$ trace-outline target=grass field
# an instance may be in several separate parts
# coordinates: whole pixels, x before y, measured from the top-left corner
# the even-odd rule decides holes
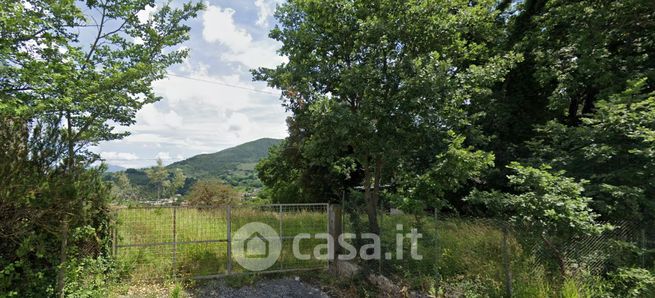
[[[370,261],[368,265],[379,270],[400,285],[438,296],[448,293],[469,297],[487,296],[498,297],[504,294],[504,279],[502,242],[503,234],[497,222],[488,220],[450,219],[435,221],[431,218],[424,218],[417,221],[416,217],[407,215],[383,216],[380,220],[382,256],[387,252],[395,253],[391,260]],[[227,272],[227,213],[225,208],[201,209],[182,207],[178,208],[144,208],[122,209],[118,211],[117,245],[135,245],[118,248],[116,255],[127,283],[134,283],[154,279],[169,279],[174,274],[179,277],[222,275]],[[278,206],[246,206],[231,209],[231,230],[233,235],[243,225],[252,222],[260,222],[268,224],[284,237],[292,237],[300,233],[326,233],[328,224],[325,204],[320,206],[294,207],[284,206],[281,213]],[[507,241],[510,260],[513,293],[515,297],[555,297],[563,281],[547,276],[546,271],[511,234]],[[283,240],[281,257],[269,270],[276,270],[327,267],[326,261],[313,258],[306,261],[298,260],[292,255],[291,239]],[[416,228],[423,236],[418,242],[418,253],[424,258],[420,260],[411,260],[409,238],[404,240],[404,259],[395,260],[397,227],[400,223],[403,227],[403,234],[409,233],[411,228]],[[366,217],[360,214],[355,218],[346,215],[344,219],[344,232],[355,232],[359,229],[366,230]],[[312,254],[314,247],[319,244],[326,244],[324,240],[303,240],[300,250],[304,254]],[[246,271],[233,260],[232,272],[237,273]],[[177,244],[173,245],[173,225]],[[212,241],[205,244],[196,241]]]
[[[176,275],[182,277],[190,277],[226,274],[228,262],[227,249],[227,208],[148,208],[117,209],[116,258],[130,280],[163,279]],[[282,206],[282,213],[279,206],[231,207],[230,218],[232,236],[242,226],[251,222],[261,222],[269,225],[282,237],[293,236],[299,233],[307,233],[314,234],[327,232],[327,214],[324,205],[310,206]],[[301,269],[306,268],[327,267],[326,261],[313,258],[305,261],[294,258],[292,254],[292,239],[282,239],[282,251],[279,259],[269,270]],[[311,254],[314,246],[326,242],[320,239],[302,240],[300,250],[304,254]],[[234,259],[232,255],[232,272],[236,273],[245,271]]]
[[[432,217],[424,217],[418,220],[414,215],[387,215],[380,219],[383,252],[395,252],[396,234],[397,226],[402,224],[405,235],[414,227],[424,236],[418,242],[418,251],[423,260],[414,260],[410,258],[410,243],[407,237],[403,246],[405,258],[397,261],[394,257],[390,260],[382,259],[377,265],[385,275],[396,281],[401,285],[440,297],[446,294],[458,297],[500,297],[504,295],[503,236],[501,225],[497,221],[481,219],[447,219],[435,221]],[[514,297],[552,297],[555,293],[552,279],[546,275],[546,271],[542,265],[537,263],[527,250],[523,248],[513,235],[508,235],[507,244],[513,293]],[[346,226],[349,232],[355,231],[355,225],[366,226],[365,217],[358,217],[359,223],[353,223],[353,219],[346,217]]]

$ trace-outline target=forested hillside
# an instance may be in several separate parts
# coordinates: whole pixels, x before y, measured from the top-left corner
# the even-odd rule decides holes
[[[186,178],[185,186],[179,191],[184,194],[188,192],[189,188],[196,181],[204,179],[218,179],[235,187],[246,189],[256,188],[261,186],[261,182],[257,177],[255,170],[255,165],[268,154],[269,148],[279,143],[281,140],[266,138],[262,138],[214,153],[197,155],[185,160],[173,163],[165,167],[172,174],[176,169],[180,169]],[[146,174],[145,169],[128,169],[120,173],[125,173],[129,179],[130,183],[140,189],[141,196],[150,197],[154,192],[154,187]]]
[[[255,166],[257,162],[267,155],[270,147],[280,142],[281,140],[266,138],[262,138],[214,153],[197,155],[185,160],[168,165],[167,168],[172,170],[177,168],[182,169],[185,175],[190,178],[202,179],[203,178],[219,178],[235,186],[254,186],[261,185],[255,174]]]

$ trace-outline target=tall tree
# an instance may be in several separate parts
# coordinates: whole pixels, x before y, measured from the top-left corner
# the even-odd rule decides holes
[[[157,199],[161,199],[165,189],[169,188],[170,185],[169,174],[168,170],[163,166],[163,162],[161,158],[157,158],[157,165],[152,167],[145,170],[147,176],[151,183],[156,187],[157,193]]]
[[[98,157],[87,149],[98,142],[122,138],[126,133],[114,131],[114,125],[132,125],[137,111],[144,105],[158,100],[151,88],[151,82],[164,77],[167,67],[182,61],[188,51],[175,47],[187,39],[189,28],[183,23],[196,15],[202,4],[187,3],[175,8],[169,5],[158,5],[157,11],[145,20],[136,16],[147,7],[156,5],[153,0],[121,1],[108,0],[92,1],[35,1],[1,1],[0,6],[1,39],[0,44],[0,120],[3,128],[15,132],[2,135],[9,141],[2,140],[3,152],[19,152],[6,164],[2,161],[2,174],[18,174],[11,177],[2,177],[4,190],[0,192],[2,207],[8,214],[20,210],[33,210],[28,216],[25,212],[15,212],[21,225],[17,233],[7,233],[9,239],[3,239],[10,247],[3,249],[2,265],[17,264],[27,260],[35,266],[33,272],[27,269],[15,275],[18,280],[35,280],[34,284],[11,281],[2,285],[15,286],[18,294],[41,296],[55,283],[54,292],[63,297],[71,229],[87,225],[99,229],[106,224],[100,221],[106,218],[106,201],[101,181],[87,169]],[[44,251],[17,251],[24,247],[46,247]],[[43,235],[53,234],[57,246]],[[37,275],[49,281],[37,285]],[[56,277],[51,276],[52,270],[55,266],[59,269]],[[8,144],[22,143],[10,148]],[[55,250],[58,258],[52,258]]]
[[[487,45],[496,43],[503,33],[495,24],[496,15],[491,12],[495,1],[374,1],[334,1],[300,0],[281,5],[275,14],[280,24],[269,36],[283,43],[280,53],[289,57],[289,62],[272,69],[254,70],[255,77],[283,90],[284,105],[293,112],[292,124],[298,128],[290,138],[298,138],[302,156],[312,165],[319,165],[347,176],[360,169],[371,232],[378,232],[377,212],[382,184],[391,182],[396,167],[402,159],[411,160],[413,155],[429,155],[433,160],[439,151],[448,150],[445,140],[448,130],[455,129],[466,134],[475,134],[464,109],[472,100],[488,96],[489,90],[520,57],[511,53],[496,54],[486,49]]]

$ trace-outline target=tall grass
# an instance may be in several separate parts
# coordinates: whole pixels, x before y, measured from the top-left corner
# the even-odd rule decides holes
[[[117,244],[122,245],[136,245],[129,247],[118,247],[116,257],[126,278],[133,281],[137,280],[160,279],[176,276],[188,277],[226,274],[228,261],[227,250],[227,213],[225,208],[176,208],[135,208],[117,210]],[[327,232],[327,216],[324,211],[298,208],[294,210],[285,210],[281,213],[275,208],[260,208],[240,207],[231,209],[231,228],[232,236],[242,226],[251,222],[259,222],[267,224],[276,230],[282,236],[293,236],[299,233],[307,233],[314,234]],[[292,239],[283,239],[281,256],[270,270],[297,268],[313,268],[326,266],[326,261],[313,258],[305,261],[294,258],[292,252]],[[313,246],[326,242],[320,239],[302,240],[300,252],[311,255]],[[232,272],[245,272],[232,257]],[[206,241],[214,240],[210,243],[188,243],[195,241]],[[175,211],[175,229],[173,224]]]
[[[383,216],[380,222],[381,228],[382,260],[367,263],[402,285],[438,296],[499,297],[504,295],[503,236],[501,225],[497,221],[480,219],[447,219],[437,220],[406,215]],[[225,274],[227,270],[227,242],[199,243],[183,243],[191,241],[212,240],[223,240],[227,238],[227,214],[225,209],[211,209],[177,208],[175,219],[176,238],[179,243],[175,247],[175,267],[173,263],[173,208],[122,209],[118,214],[118,244],[164,243],[156,246],[119,247],[116,258],[127,281],[136,281],[167,278],[173,275],[187,277]],[[523,246],[514,233],[507,238],[511,273],[513,297],[594,297],[603,290],[592,279],[571,280],[547,274],[548,270],[533,257],[528,249]],[[251,222],[262,222],[281,232],[281,236],[294,236],[300,233],[318,234],[327,232],[327,215],[324,210],[298,209],[281,213],[275,207],[267,208],[244,207],[231,209],[231,227],[232,235],[242,226]],[[325,260],[317,260],[312,254],[315,246],[326,242],[319,239],[303,240],[300,252],[312,255],[309,261],[297,260],[292,253],[292,240],[283,240],[282,253],[277,262],[270,270],[308,268],[327,266]],[[408,234],[413,227],[424,236],[418,240],[418,253],[422,256],[422,260],[413,260],[411,256],[409,238],[403,238],[403,260],[396,260],[396,233]],[[366,229],[366,215],[357,215],[357,227],[347,215],[344,219],[345,233]],[[232,272],[245,272],[233,259]],[[389,261],[384,257],[386,252],[394,253]]]
[[[404,258],[397,261],[395,257],[390,260],[382,259],[379,264],[373,264],[393,279],[411,288],[436,295],[475,297],[499,297],[504,295],[504,273],[502,244],[503,238],[502,226],[498,221],[483,219],[463,219],[453,218],[438,220],[431,218],[418,218],[412,215],[386,215],[380,220],[383,255],[387,252],[395,253],[397,226],[402,225],[402,233],[407,234],[414,227],[424,236],[418,241],[418,253],[424,257],[420,260],[410,259],[410,239],[404,238]],[[513,297],[551,297],[557,294],[558,282],[548,275],[546,269],[533,258],[529,251],[525,250],[513,234],[507,240],[511,273]],[[347,229],[353,230],[351,220],[347,219]],[[357,219],[365,223],[367,218],[361,217]]]

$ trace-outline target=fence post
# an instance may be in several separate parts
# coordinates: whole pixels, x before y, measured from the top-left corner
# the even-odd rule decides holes
[[[177,244],[176,223],[176,212],[177,208],[175,205],[173,208],[173,249],[172,254],[173,252],[172,259],[172,269],[173,277],[176,281],[177,274],[176,276],[176,262]]]
[[[512,279],[510,263],[510,253],[508,243],[509,230],[507,226],[507,223],[503,223],[502,232],[503,230],[502,247],[502,258],[503,264],[504,278],[505,294],[507,298],[512,297]]]
[[[343,230],[342,221],[342,209],[341,205],[337,204],[329,204],[328,207],[328,232],[331,237],[334,241],[328,241],[328,256],[333,256],[333,260],[329,260],[329,269],[333,270],[336,269],[337,259],[338,254],[341,252],[338,242],[338,237],[342,234]]]
[[[112,255],[115,259],[117,256],[117,227],[117,223],[115,220],[112,230]]]
[[[231,233],[231,205],[227,205],[226,214],[227,237],[227,274],[230,275],[232,270],[232,250],[231,246],[232,242]]]
[[[435,252],[435,261],[436,265],[434,266],[435,268],[435,280],[440,280],[439,264],[441,255],[440,249],[439,228],[439,222],[438,211],[439,211],[437,207],[435,207],[434,210],[434,221],[435,233],[434,238],[435,248],[434,246]]]

